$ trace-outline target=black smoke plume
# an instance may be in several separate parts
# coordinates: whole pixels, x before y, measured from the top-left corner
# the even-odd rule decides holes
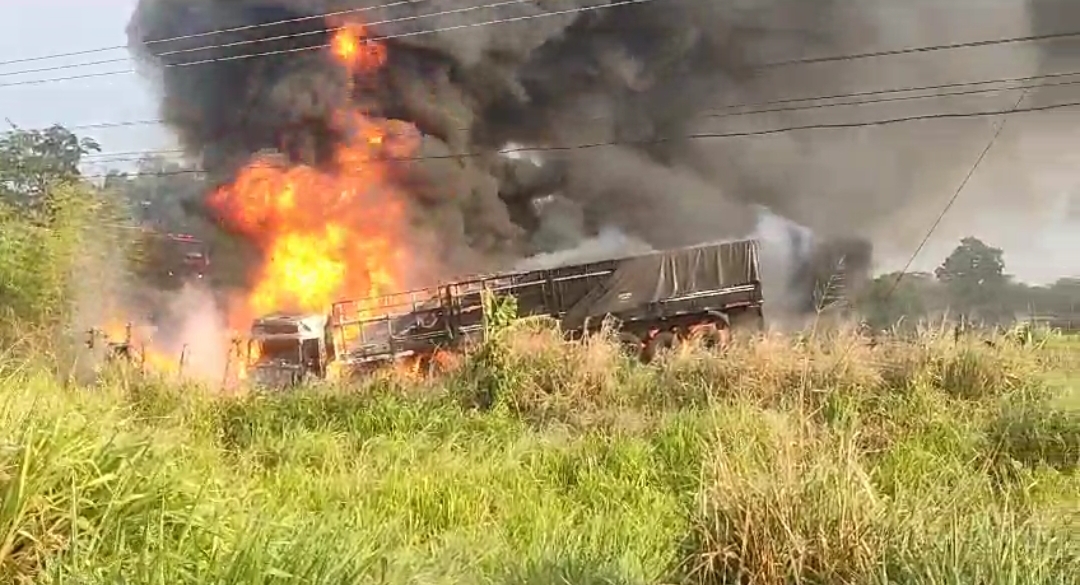
[[[726,18],[723,10],[689,0],[663,0],[608,8],[609,0],[498,2],[487,8],[478,0],[401,3],[331,19],[309,16],[377,6],[374,2],[305,2],[282,0],[143,0],[129,27],[134,47],[160,69],[163,115],[189,151],[222,181],[257,152],[273,149],[298,162],[320,165],[341,138],[330,122],[333,113],[354,104],[372,115],[411,122],[424,134],[420,157],[468,156],[401,163],[399,178],[414,196],[419,217],[443,239],[484,258],[535,252],[533,236],[545,221],[536,200],[554,194],[569,201],[582,217],[579,238],[613,225],[663,248],[717,237],[743,235],[754,226],[754,214],[744,203],[780,199],[762,190],[726,194],[728,186],[702,170],[712,163],[694,144],[676,138],[697,128],[700,116],[750,76],[746,38],[767,34]],[[367,79],[352,93],[338,66],[319,47],[328,43],[328,30],[346,18],[363,16],[375,34],[388,36],[389,64],[373,79]],[[538,147],[606,142],[629,143],[625,145],[544,153],[542,167],[522,158],[499,156],[497,151],[511,144]],[[792,11],[784,20],[820,22],[831,1]],[[811,33],[794,28],[774,33],[808,43],[815,42]],[[497,20],[509,22],[429,34],[418,32]],[[242,28],[214,36],[198,36],[201,31]],[[274,54],[244,59],[255,52]]]
[[[576,245],[580,240],[614,227],[659,248],[748,235],[756,228],[759,204],[829,237],[915,236],[911,231],[896,235],[896,218],[952,187],[957,165],[967,161],[950,130],[894,127],[868,130],[728,140],[685,140],[685,134],[752,130],[807,122],[799,113],[780,112],[730,121],[717,114],[725,104],[840,93],[853,88],[853,80],[878,65],[760,68],[762,63],[880,48],[882,37],[920,45],[921,25],[897,21],[884,2],[835,0],[656,0],[614,6],[615,0],[453,0],[401,2],[374,0],[141,0],[129,28],[132,46],[161,76],[162,114],[189,152],[222,182],[255,153],[272,149],[297,162],[321,165],[341,138],[329,117],[344,107],[360,107],[372,115],[410,122],[424,135],[419,157],[435,158],[398,163],[397,178],[412,196],[418,231],[439,238],[448,264],[495,263]],[[374,36],[386,36],[389,63],[374,77],[351,85],[323,49],[330,29],[351,17],[370,24]],[[935,61],[922,67],[933,75],[958,77],[963,65]],[[507,146],[539,147],[618,144],[499,155]],[[162,40],[237,27],[237,32],[169,41]],[[309,17],[363,8],[372,9],[332,18]]]

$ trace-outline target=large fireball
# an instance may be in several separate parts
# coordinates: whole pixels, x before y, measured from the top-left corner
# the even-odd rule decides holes
[[[332,164],[323,169],[305,165],[285,166],[266,160],[252,160],[231,183],[212,194],[208,200],[226,225],[253,241],[262,253],[262,265],[258,268],[246,306],[230,315],[235,326],[255,316],[281,310],[326,313],[334,301],[367,297],[395,292],[403,287],[403,268],[409,261],[403,237],[406,223],[404,197],[391,181],[386,160],[411,156],[417,149],[416,131],[410,125],[369,117],[363,111],[339,111],[333,121],[346,139],[336,147]],[[350,23],[337,31],[328,50],[351,78],[375,71],[385,63],[385,47],[367,39],[364,27]]]

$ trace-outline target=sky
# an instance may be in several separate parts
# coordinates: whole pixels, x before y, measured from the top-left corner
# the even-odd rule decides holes
[[[125,46],[127,42],[125,28],[137,0],[4,0],[6,15],[17,22],[9,22],[4,35],[0,35],[0,60],[4,61],[78,50]],[[35,85],[0,87],[0,115],[20,127],[40,127],[58,123],[69,126],[119,121],[156,118],[156,100],[150,83],[136,75],[129,74]],[[157,126],[98,129],[85,133],[101,141],[103,152],[113,152],[173,148],[174,144],[166,130]],[[71,58],[0,66],[0,85],[19,81],[130,68],[130,64],[124,63],[20,75],[5,75],[13,71],[91,61],[129,57],[126,48]]]
[[[975,235],[1005,250],[1008,270],[1025,281],[1044,282],[1068,275],[1080,275],[1080,184],[1080,110],[1066,110],[1013,118],[914,264],[912,270],[932,270],[964,236]],[[68,126],[157,118],[156,99],[151,80],[132,74],[6,88],[1,85],[22,80],[130,68],[130,62],[24,75],[7,75],[10,71],[92,60],[129,57],[123,48],[87,56],[0,66],[0,115],[20,127],[40,127],[58,123]],[[0,61],[103,47],[123,47],[127,42],[125,27],[138,0],[5,0],[6,13],[16,19],[0,37]],[[97,139],[107,153],[177,148],[170,134],[159,125],[96,129],[85,133]],[[899,269],[915,250],[891,246],[878,242],[882,271]],[[909,210],[912,217],[929,227],[942,209],[938,207]],[[1016,14],[1001,9],[1002,33],[1012,32],[1005,25],[1016,20]],[[1001,207],[1001,189],[1016,189],[1010,203]],[[947,43],[956,29],[939,23]],[[999,7],[1022,0],[986,0]],[[940,200],[942,207],[954,193],[943,192]],[[971,152],[972,164],[985,143]],[[986,125],[986,141],[994,133],[988,121]],[[957,169],[957,184],[968,168]],[[973,14],[970,7],[967,14],[953,15],[963,20]],[[1080,100],[1080,89],[1073,96]]]

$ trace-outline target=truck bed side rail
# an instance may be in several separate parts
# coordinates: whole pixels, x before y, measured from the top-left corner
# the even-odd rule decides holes
[[[366,344],[383,340],[393,337],[402,319],[438,305],[440,300],[438,287],[429,288],[356,300],[335,302],[332,306],[328,329],[332,330],[334,344],[343,349],[356,344]]]

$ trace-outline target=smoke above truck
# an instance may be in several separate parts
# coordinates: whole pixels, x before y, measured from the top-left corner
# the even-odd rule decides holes
[[[699,143],[669,139],[693,129],[716,96],[734,96],[748,88],[743,76],[749,57],[731,45],[764,46],[794,34],[782,26],[746,39],[738,31],[755,20],[791,23],[797,15],[820,26],[839,7],[835,1],[787,2],[787,12],[759,6],[749,11],[685,0],[612,6],[607,0],[582,0],[557,8],[536,2],[486,4],[471,1],[433,7],[423,3],[303,2],[292,0],[142,0],[128,28],[134,51],[160,79],[162,115],[188,153],[201,161],[218,185],[203,204],[223,228],[253,243],[263,259],[252,271],[249,298],[231,311],[240,322],[273,310],[322,311],[333,299],[372,296],[473,273],[507,269],[536,254],[571,249],[615,229],[658,250],[750,235],[757,221],[756,203],[788,215],[794,208],[775,193],[731,181],[742,172],[729,160],[717,159]],[[461,20],[467,13],[469,21],[508,21],[456,34],[429,31]],[[584,143],[611,143],[601,148],[573,148]],[[704,157],[722,166],[707,172]],[[560,201],[555,207],[540,204],[552,196]],[[728,169],[722,181],[714,171]]]

